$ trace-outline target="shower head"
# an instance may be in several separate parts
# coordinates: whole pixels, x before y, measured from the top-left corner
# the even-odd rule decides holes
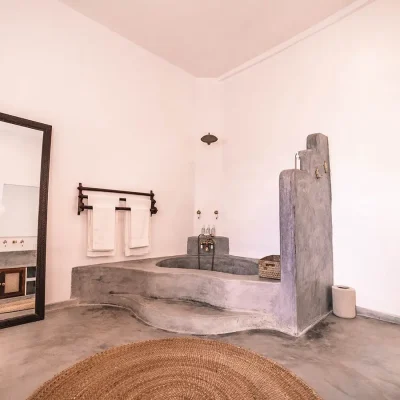
[[[209,134],[203,136],[201,139],[201,141],[208,144],[209,146],[212,143],[216,142],[219,139],[214,135],[211,134],[211,133],[207,133]]]

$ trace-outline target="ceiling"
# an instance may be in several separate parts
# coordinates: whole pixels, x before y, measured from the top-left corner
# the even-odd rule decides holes
[[[77,11],[102,24],[133,42],[197,77],[218,77],[296,35],[352,3],[356,0],[60,0]]]

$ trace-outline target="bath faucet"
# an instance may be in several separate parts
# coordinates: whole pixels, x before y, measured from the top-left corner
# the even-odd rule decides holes
[[[198,260],[198,269],[201,269],[200,262],[200,250],[204,250],[208,253],[211,249],[212,251],[212,261],[211,270],[215,269],[214,268],[215,248],[215,242],[212,236],[208,235],[200,234],[198,237],[198,256],[197,254]]]
[[[211,238],[207,237],[206,239],[201,241],[200,244],[200,248],[205,250],[207,252],[214,249],[214,240]]]

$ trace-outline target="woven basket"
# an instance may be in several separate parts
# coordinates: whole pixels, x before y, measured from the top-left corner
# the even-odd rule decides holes
[[[263,278],[279,280],[281,279],[281,274],[280,255],[271,255],[263,258],[259,260],[259,277]]]

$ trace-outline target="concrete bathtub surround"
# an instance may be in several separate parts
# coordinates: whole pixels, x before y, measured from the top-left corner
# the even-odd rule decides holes
[[[169,331],[194,334],[219,334],[252,329],[271,329],[298,336],[327,315],[331,311],[332,261],[331,194],[328,140],[323,134],[314,134],[307,137],[307,150],[300,152],[301,170],[282,171],[279,179],[280,201],[281,259],[282,276],[280,281],[270,281],[258,277],[256,261],[228,255],[229,251],[228,238],[216,237],[215,271],[211,271],[211,254],[200,252],[201,270],[198,269],[197,248],[197,237],[189,237],[188,242],[188,255],[174,257],[122,262],[74,268],[72,274],[72,297],[83,303],[110,304],[129,308],[138,318],[151,325]],[[320,176],[315,175],[318,167]]]
[[[246,258],[226,255],[224,256],[214,256],[214,264],[213,271],[239,275],[258,275],[258,265],[257,260],[252,260]],[[177,257],[165,259],[157,263],[157,266],[167,268],[177,268],[194,269],[198,270],[198,256],[187,256]],[[200,270],[205,270],[212,271],[212,256],[208,255],[202,255],[200,259]]]
[[[163,260],[157,263],[158,267],[175,268],[199,269],[198,252],[200,255],[200,270],[211,270],[219,272],[229,273],[239,275],[258,275],[258,260],[241,257],[237,257],[229,255],[229,238],[220,236],[216,236],[212,238],[215,244],[214,265],[213,270],[212,267],[213,249],[208,252],[204,249],[199,249],[197,236],[188,237],[187,246],[187,255],[185,256],[171,258]]]
[[[110,304],[128,307],[140,319],[149,324],[158,328],[175,332],[197,334],[219,334],[237,331],[266,328],[280,329],[275,316],[271,311],[270,296],[264,294],[269,292],[271,296],[276,298],[280,283],[263,282],[256,276],[243,276],[203,270],[158,267],[157,263],[164,259],[153,259],[73,268],[72,276],[72,295],[82,303],[97,304]]]
[[[279,182],[280,218],[280,237],[282,280],[282,292],[281,303],[285,311],[283,315],[286,323],[297,333],[307,329],[332,309],[333,261],[332,239],[331,179],[328,138],[322,134],[312,134],[307,137],[307,150],[299,152],[300,160],[300,170],[286,170],[281,173]]]
[[[229,255],[229,238],[221,236],[214,236],[213,239],[215,243],[215,255]],[[198,251],[198,236],[192,236],[188,238],[187,245],[187,255],[196,255],[197,257]],[[200,248],[200,254],[205,255],[211,254]]]

